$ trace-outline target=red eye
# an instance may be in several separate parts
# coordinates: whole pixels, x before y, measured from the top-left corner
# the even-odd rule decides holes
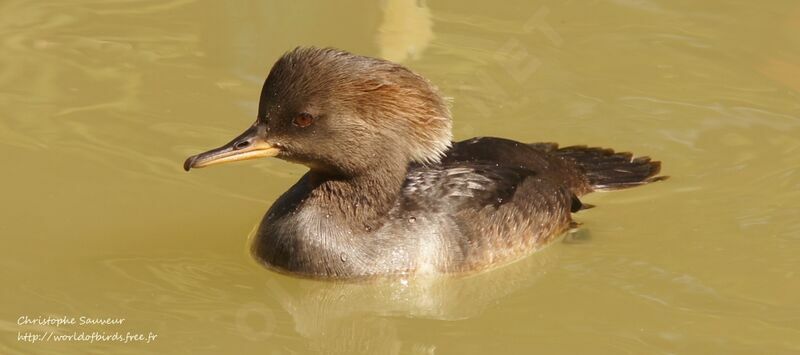
[[[304,112],[299,114],[293,119],[293,123],[295,126],[302,127],[306,127],[312,124],[314,119],[314,118],[311,114]]]

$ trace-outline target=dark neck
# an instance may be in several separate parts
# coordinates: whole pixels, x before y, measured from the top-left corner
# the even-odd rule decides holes
[[[369,231],[377,229],[396,202],[405,179],[407,171],[407,165],[394,164],[396,166],[377,166],[373,170],[352,176],[336,176],[314,171],[308,172],[308,181],[312,190],[310,197],[317,206],[321,206],[324,211],[343,219],[353,228]]]

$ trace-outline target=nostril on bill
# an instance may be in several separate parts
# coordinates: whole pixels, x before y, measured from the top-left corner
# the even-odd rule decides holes
[[[234,146],[233,148],[236,150],[244,149],[250,145],[250,142],[248,141],[243,141],[241,142],[237,142]]]

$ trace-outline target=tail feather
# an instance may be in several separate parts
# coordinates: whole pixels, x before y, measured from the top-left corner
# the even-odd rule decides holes
[[[559,148],[547,149],[554,154],[574,162],[585,174],[593,190],[612,190],[628,188],[666,179],[668,176],[657,176],[661,167],[661,162],[651,160],[648,156],[634,157],[632,153],[626,152],[617,153],[610,149],[581,146],[574,146]]]

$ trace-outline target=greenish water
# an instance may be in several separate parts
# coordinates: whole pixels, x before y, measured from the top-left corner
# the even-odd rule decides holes
[[[666,1],[646,0],[497,2],[427,1],[264,2],[260,1],[0,1],[0,197],[0,269],[0,354],[238,353],[243,354],[367,353],[378,354],[592,353],[771,354],[800,352],[800,206],[800,4],[794,1]],[[271,159],[185,173],[180,166],[185,157],[227,141],[253,121],[261,83],[276,57],[297,45],[331,46],[401,62],[434,81],[453,101],[455,137],[500,136],[527,142],[543,141],[613,147],[660,159],[671,180],[637,189],[586,196],[585,201],[598,207],[574,216],[582,225],[579,234],[511,266],[466,278],[359,284],[337,284],[287,278],[262,269],[248,254],[247,238],[270,204],[305,172],[303,167]],[[52,340],[76,332],[157,334],[153,342]],[[21,317],[125,318],[119,325],[67,325],[18,324]],[[50,334],[50,339],[31,343],[27,334]]]

